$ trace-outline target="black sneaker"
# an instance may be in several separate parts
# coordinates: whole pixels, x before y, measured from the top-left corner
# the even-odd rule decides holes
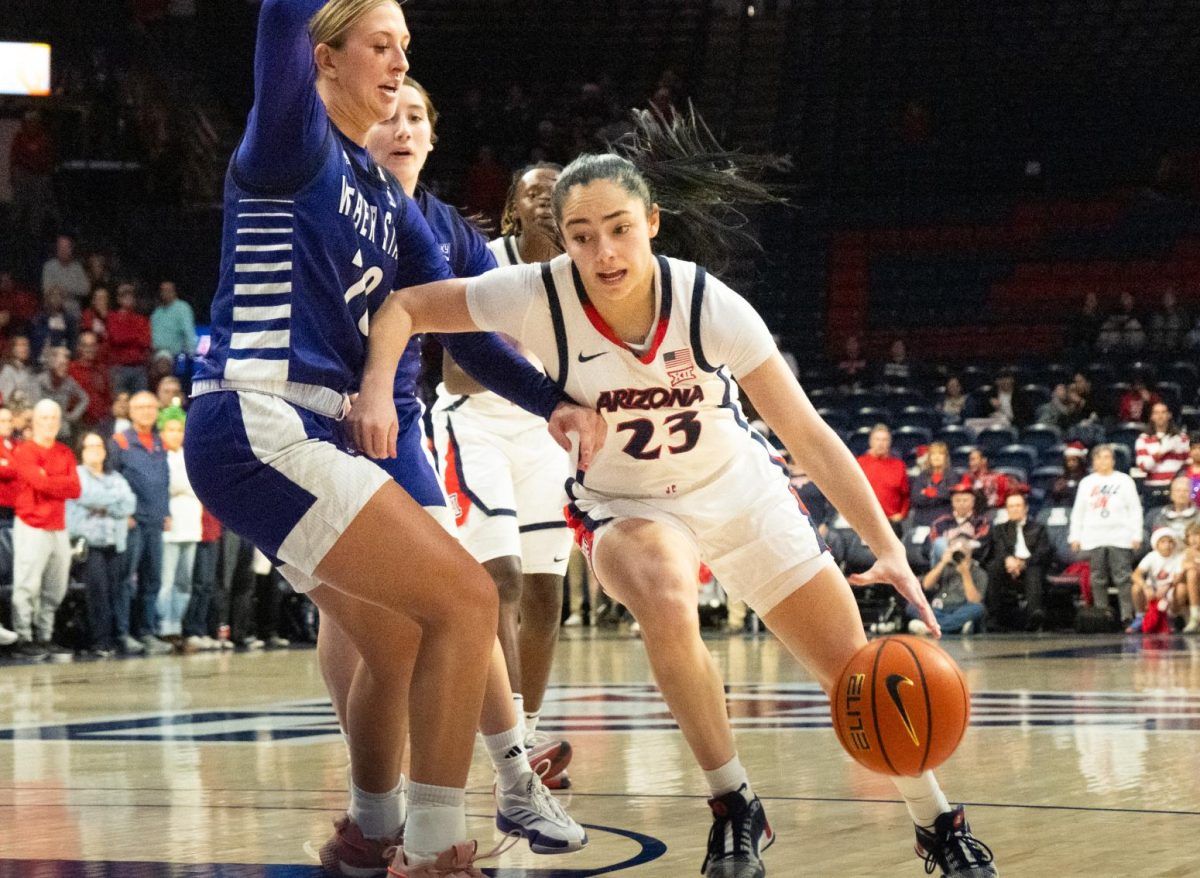
[[[925,872],[932,875],[939,868],[942,872],[942,878],[997,878],[998,873],[993,864],[993,854],[989,847],[974,837],[966,820],[964,806],[960,806],[939,816],[932,831],[916,826],[916,854],[925,859]]]
[[[706,856],[701,868],[701,874],[713,878],[764,878],[766,871],[759,855],[775,841],[775,835],[767,821],[762,803],[757,795],[748,803],[742,792],[745,786],[738,790],[707,801],[715,819],[710,832]]]
[[[46,652],[37,644],[28,640],[20,640],[13,648],[12,653],[15,657],[33,661],[40,661],[46,659]]]
[[[74,650],[51,641],[39,641],[37,645],[40,648],[50,661],[61,662],[71,661],[74,657]]]

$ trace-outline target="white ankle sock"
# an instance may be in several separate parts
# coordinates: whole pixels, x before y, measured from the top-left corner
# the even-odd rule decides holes
[[[351,780],[350,787],[350,805],[348,809],[349,816],[359,827],[364,837],[374,839],[388,839],[394,837],[399,831],[404,822],[404,813],[405,809],[403,800],[404,780],[402,776],[399,783],[392,791],[381,793],[372,793],[361,790]]]
[[[911,817],[916,824],[925,828],[932,828],[938,816],[952,809],[932,772],[927,771],[919,777],[894,776],[890,778],[905,801]]]
[[[1189,608],[1190,620],[1195,621],[1200,621],[1200,605],[1194,605]]]
[[[541,710],[524,713],[524,723],[527,734],[532,734],[536,732],[537,726],[540,720]]]
[[[405,826],[405,839],[404,848],[408,864],[422,864],[432,862],[438,854],[458,842],[466,840],[467,836],[465,814],[465,790],[461,789],[422,784],[410,781],[406,788],[408,814]]]
[[[703,771],[714,798],[740,789],[745,786],[743,794],[748,801],[752,799],[754,794],[751,789],[747,773],[736,753],[732,759],[724,765],[712,771]]]
[[[524,745],[524,731],[520,724],[510,730],[493,735],[484,735],[483,739],[494,767],[498,775],[498,786],[503,791],[510,790],[517,786],[524,776],[532,771]]]
[[[524,698],[522,693],[514,692],[513,695],[514,708],[518,719],[518,724],[522,722],[524,715]],[[528,730],[522,727],[523,736],[528,733]]]

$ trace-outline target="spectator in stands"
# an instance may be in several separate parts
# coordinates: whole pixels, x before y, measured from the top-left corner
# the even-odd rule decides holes
[[[0,396],[5,404],[11,406],[17,401],[27,408],[32,406],[40,397],[40,383],[36,369],[31,364],[31,347],[28,339],[22,335],[13,338],[5,364],[0,370]]]
[[[189,358],[194,355],[196,347],[196,335],[193,309],[188,303],[179,298],[175,281],[165,280],[159,284],[159,304],[154,310],[151,316],[152,338],[153,349],[158,352],[165,352],[173,359],[184,353]]]
[[[167,454],[170,493],[168,523],[163,534],[163,564],[161,589],[158,595],[159,634],[182,650],[182,621],[191,598],[196,546],[201,536],[201,505],[188,479],[182,451],[186,417],[181,407],[173,406],[161,410],[158,420],[159,435]]]
[[[196,551],[191,597],[182,624],[185,651],[220,649],[220,643],[210,635],[209,620],[215,594],[220,556],[222,527],[219,521],[206,510],[202,509],[201,534]]]
[[[1171,629],[1169,622],[1171,611],[1171,589],[1182,571],[1183,554],[1172,530],[1163,528],[1152,532],[1150,540],[1151,550],[1133,570],[1131,595],[1134,613],[1126,629],[1126,634],[1143,633],[1169,633]],[[1158,619],[1157,623],[1151,620],[1151,615]]]
[[[77,315],[81,309],[81,303],[87,296],[92,286],[82,265],[75,256],[74,239],[69,235],[61,234],[56,238],[55,256],[46,261],[43,266],[41,284],[43,295],[49,290],[56,287],[63,291],[65,304]]]
[[[907,473],[903,461],[891,455],[892,436],[889,428],[883,424],[877,424],[870,433],[868,451],[857,459],[895,531],[899,534],[903,522],[909,511],[910,491]]]
[[[39,360],[49,348],[62,347],[73,350],[77,342],[79,324],[77,317],[66,308],[62,289],[50,286],[43,295],[43,307],[34,318],[30,338],[34,354]]]
[[[1045,620],[1043,596],[1047,571],[1053,559],[1053,549],[1045,528],[1030,519],[1026,498],[1020,494],[1011,494],[1006,501],[1007,521],[992,528],[989,571],[990,591],[988,605],[992,616],[1007,627],[1032,631],[1041,630]],[[1020,598],[1024,598],[1024,608],[1019,607]]]
[[[11,272],[0,270],[0,315],[8,314],[3,326],[4,335],[9,338],[19,334],[28,333],[34,316],[41,306],[38,297],[25,286],[17,282]]]
[[[186,407],[187,400],[183,392],[180,379],[173,375],[168,375],[161,378],[158,382],[155,392],[160,405],[164,408],[171,406]]]
[[[475,159],[467,169],[464,194],[466,206],[469,211],[481,214],[494,224],[499,220],[505,203],[510,182],[510,172],[496,160],[493,148],[488,145],[482,145],[479,149]]]
[[[975,488],[969,478],[965,477],[950,489],[951,512],[933,520],[928,538],[930,562],[936,565],[941,559],[951,541],[958,537],[966,537],[981,543],[987,537],[990,530],[990,521],[984,513],[982,496]]]
[[[1178,307],[1177,293],[1172,289],[1168,289],[1163,293],[1161,309],[1152,314],[1149,323],[1149,347],[1157,353],[1166,354],[1173,354],[1181,350],[1190,324],[1189,316]]]
[[[1147,431],[1138,436],[1135,445],[1135,463],[1146,475],[1144,483],[1147,505],[1151,507],[1165,503],[1171,482],[1189,458],[1189,440],[1187,434],[1179,428],[1168,405],[1160,401],[1154,404],[1149,412],[1149,426]]]
[[[1182,548],[1186,543],[1186,531],[1192,524],[1200,523],[1200,509],[1193,501],[1191,495],[1191,480],[1185,475],[1178,475],[1171,483],[1169,489],[1169,502],[1155,513],[1149,527],[1151,532],[1167,527],[1176,535],[1177,547]]]
[[[1050,399],[1038,408],[1036,415],[1036,421],[1040,424],[1056,427],[1061,430],[1066,430],[1075,424],[1079,415],[1078,406],[1079,397],[1070,395],[1066,384],[1060,382],[1052,390]]]
[[[93,288],[88,305],[82,313],[80,324],[80,332],[91,332],[101,345],[106,345],[108,336],[107,320],[111,312],[110,294],[108,287],[103,285]]]
[[[49,221],[57,222],[59,217],[53,187],[53,175],[57,162],[56,150],[52,136],[37,110],[28,110],[10,144],[9,166],[14,212],[15,228],[26,230],[35,237],[40,237]]]
[[[19,476],[13,531],[13,587],[12,604],[14,629],[18,635],[17,654],[30,658],[44,657],[69,658],[73,652],[53,641],[55,615],[67,591],[71,551],[66,529],[65,502],[80,495],[80,486],[75,457],[69,448],[56,440],[62,418],[58,405],[51,400],[40,400],[34,408],[31,440],[17,445],[13,452],[13,461]]]
[[[839,385],[848,389],[855,389],[861,386],[867,376],[868,364],[862,355],[860,339],[856,336],[852,335],[846,338],[843,356],[836,365],[839,378]]]
[[[1050,491],[1050,499],[1056,505],[1073,505],[1079,483],[1088,473],[1087,461],[1088,453],[1082,442],[1075,441],[1069,444],[1063,450],[1063,474],[1056,479]]]
[[[913,512],[913,525],[917,527],[930,526],[937,519],[951,512],[951,488],[960,478],[951,465],[949,447],[943,442],[934,442],[929,447],[920,473],[912,483],[910,506]]]
[[[88,407],[90,400],[86,391],[69,375],[70,359],[66,347],[53,347],[46,352],[46,370],[39,377],[41,398],[54,400],[60,407],[62,415],[59,440],[69,442],[76,425],[80,422]]]
[[[962,422],[969,397],[965,392],[960,377],[952,375],[947,378],[942,397],[937,408],[945,424],[957,424]]]
[[[130,418],[130,395],[126,392],[121,392],[114,395],[109,415],[101,423],[100,432],[105,435],[114,435],[129,429],[132,425]]]
[[[132,283],[121,283],[117,291],[118,310],[110,313],[107,319],[109,350],[109,361],[112,367],[111,380],[114,392],[126,391],[132,394],[147,388],[147,362],[151,348],[151,329],[148,319],[136,311],[136,292]]]
[[[1077,410],[1078,419],[1076,423],[1083,422],[1089,422],[1097,420],[1099,416],[1093,395],[1093,386],[1089,377],[1084,372],[1080,371],[1075,373],[1068,387],[1068,392],[1071,397],[1072,407]]]
[[[79,499],[68,501],[66,509],[67,526],[71,539],[82,539],[88,547],[83,572],[89,623],[89,649],[95,657],[109,657],[117,650],[118,636],[116,607],[124,574],[125,556],[130,517],[136,508],[136,500],[126,480],[119,474],[111,472],[106,468],[107,450],[104,438],[96,432],[85,432],[79,443],[80,464],[77,468],[81,489]]]
[[[155,636],[158,626],[157,601],[162,579],[163,533],[169,522],[169,469],[166,451],[156,428],[159,407],[153,394],[143,390],[130,398],[131,427],[114,435],[111,457],[113,470],[123,475],[130,485],[137,500],[133,527],[130,532],[126,573],[118,602],[117,621],[121,648],[130,653],[164,654],[173,651],[170,646]]]
[[[1200,507],[1200,431],[1190,439],[1189,457],[1188,464],[1181,472],[1187,476],[1190,482],[1191,495],[1194,503]]]
[[[955,538],[946,552],[924,577],[923,585],[943,633],[969,635],[979,626],[986,614],[984,603],[988,586],[988,576],[974,556],[975,552],[974,542],[966,536]],[[917,609],[910,604],[906,608],[906,614],[909,618],[908,631],[913,634],[925,636],[930,633],[929,629],[917,616]]]
[[[92,292],[98,287],[110,288],[113,282],[113,277],[107,254],[101,251],[92,251],[83,262]]]
[[[14,420],[12,411],[7,407],[0,407],[0,527],[11,528],[14,520],[16,497],[19,487],[18,475],[13,459],[13,453],[20,438],[14,435]]]
[[[1065,326],[1067,349],[1073,356],[1080,358],[1089,356],[1094,348],[1105,319],[1100,311],[1098,298],[1095,292],[1087,292],[1081,312],[1071,315]]]
[[[1192,523],[1185,534],[1185,548],[1182,554],[1180,587],[1186,595],[1189,608],[1189,619],[1183,633],[1192,634],[1200,632],[1200,523]]]
[[[1140,548],[1142,541],[1143,513],[1137,487],[1129,475],[1115,470],[1115,456],[1111,445],[1099,445],[1092,452],[1092,472],[1080,482],[1070,520],[1068,539],[1074,553],[1087,552],[1091,577],[1093,606],[1099,594],[1101,602],[1106,602],[1109,586],[1117,590],[1122,623],[1129,624],[1133,617],[1131,578],[1133,553]]]
[[[888,387],[897,388],[906,388],[910,382],[912,375],[912,369],[908,356],[905,342],[901,339],[896,339],[890,347],[888,360],[882,366],[880,376],[880,383]]]
[[[976,491],[982,492],[988,508],[998,509],[1003,507],[1010,493],[1021,490],[1021,485],[1013,483],[1005,473],[992,471],[987,455],[981,449],[975,448],[970,451],[968,458],[968,472],[966,476],[972,483]]]
[[[109,416],[113,400],[108,368],[99,359],[99,343],[96,335],[88,330],[80,334],[76,357],[68,367],[69,374],[88,396],[88,405],[82,417],[82,424],[95,428]]]
[[[1097,349],[1103,353],[1117,353],[1130,354],[1138,352],[1145,347],[1146,339],[1144,328],[1135,311],[1135,299],[1127,290],[1120,295],[1120,309],[1105,320],[1097,340]]]
[[[1015,421],[1014,405],[1015,373],[1010,369],[1005,369],[1000,372],[994,380],[993,393],[989,401],[991,412],[991,416],[1007,425],[1012,425]]]
[[[1137,374],[1131,379],[1130,389],[1123,394],[1119,402],[1117,416],[1119,421],[1128,422],[1147,423],[1150,416],[1151,407],[1161,402],[1161,397],[1149,388],[1145,374]]]

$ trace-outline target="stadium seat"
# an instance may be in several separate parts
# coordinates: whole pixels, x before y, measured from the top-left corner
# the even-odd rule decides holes
[[[1050,466],[1054,465],[1061,466],[1066,445],[1058,444],[1046,448],[1039,452],[1038,466]]]
[[[883,405],[896,415],[909,408],[927,405],[927,401],[923,395],[913,390],[904,389],[890,391],[883,399]]]
[[[860,427],[850,434],[847,440],[847,445],[854,456],[858,457],[866,453],[869,443],[869,439],[871,427]]]
[[[892,418],[889,410],[879,407],[868,407],[858,409],[849,416],[851,427],[855,429],[869,428],[881,423],[890,426]]]
[[[1120,444],[1114,444],[1113,447],[1115,463],[1115,468],[1119,471],[1128,473],[1132,467],[1134,458],[1133,449]]]
[[[1011,444],[1001,448],[989,456],[989,461],[994,468],[1013,467],[1019,468],[1028,473],[1036,467],[1038,460],[1038,452],[1033,446],[1021,444]]]
[[[970,453],[975,450],[975,446],[971,445],[965,445],[951,448],[951,461],[954,468],[960,471],[965,471],[968,467]]]
[[[978,433],[975,443],[990,459],[993,454],[1004,446],[1015,444],[1018,438],[1017,431],[1010,427],[995,426],[985,428]]]
[[[1184,405],[1180,407],[1179,418],[1180,422],[1190,434],[1200,430],[1200,407]]]
[[[1137,438],[1146,431],[1146,426],[1140,423],[1132,422],[1126,422],[1109,429],[1106,433],[1106,443],[1125,447],[1131,454],[1134,450]]]
[[[941,425],[941,417],[933,410],[924,406],[908,406],[896,417],[895,422],[899,427],[909,426],[926,428],[932,434],[938,431]]]
[[[1039,502],[1047,496],[1057,480],[1064,474],[1061,466],[1040,466],[1030,472],[1028,482],[1031,490]]]
[[[1163,370],[1163,378],[1180,384],[1185,399],[1193,398],[1200,384],[1200,369],[1195,363],[1190,361],[1181,360],[1172,363]]]
[[[1077,554],[1071,549],[1068,538],[1071,510],[1070,506],[1052,506],[1041,509],[1034,520],[1046,527],[1048,538],[1054,550],[1057,562],[1061,567],[1065,567],[1077,561],[1086,559]]]
[[[962,425],[945,425],[935,432],[934,437],[935,441],[941,441],[947,444],[952,449],[963,446],[969,446],[974,444],[976,437],[975,431]]]
[[[1163,400],[1171,409],[1173,413],[1179,413],[1183,398],[1183,391],[1180,383],[1173,381],[1165,380],[1159,381],[1155,387],[1156,391]]]
[[[1028,445],[1036,449],[1039,455],[1047,449],[1062,444],[1062,431],[1051,425],[1035,424],[1026,427],[1021,431],[1019,440],[1021,444]]]
[[[863,390],[857,390],[841,397],[842,401],[846,408],[853,410],[854,409],[870,408],[883,406],[883,394],[875,391]]]
[[[999,466],[992,467],[993,471],[1005,474],[1011,481],[1014,480],[1021,484],[1027,484],[1029,470],[1023,467],[1011,466]]]
[[[896,454],[903,457],[920,445],[927,445],[932,441],[931,431],[924,427],[912,426],[903,426],[893,431],[893,449]]]
[[[844,433],[849,431],[850,427],[850,418],[843,410],[833,408],[823,407],[817,409],[818,414],[822,417],[829,426],[839,433]]]

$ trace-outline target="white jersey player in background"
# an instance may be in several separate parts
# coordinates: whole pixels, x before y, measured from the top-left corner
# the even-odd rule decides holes
[[[464,547],[493,576],[500,598],[498,632],[519,713],[523,714],[527,732],[526,744],[541,753],[553,748],[549,756],[555,765],[568,763],[572,752],[567,741],[551,741],[537,731],[562,615],[563,585],[573,539],[563,515],[565,500],[564,484],[570,472],[570,459],[548,434],[544,421],[489,391],[464,372],[447,352],[443,358],[443,378],[431,416],[440,473]],[[499,266],[509,266],[550,259],[562,252],[551,208],[551,195],[561,167],[543,162],[515,173],[502,220],[502,237],[487,244]],[[570,786],[565,770],[544,780],[550,789]]]
[[[703,560],[733,596],[744,599],[828,692],[849,659],[867,642],[854,597],[765,443],[744,423],[735,379],[802,468],[846,518],[879,560],[856,583],[891,582],[937,634],[937,622],[863,473],[839,438],[820,418],[775,347],[766,326],[747,302],[696,264],[653,255],[651,243],[662,227],[693,252],[711,254],[721,243],[723,209],[740,195],[770,195],[765,189],[738,177],[739,164],[754,158],[723,151],[691,117],[678,116],[671,122],[641,114],[639,137],[623,147],[632,160],[617,155],[583,156],[565,168],[554,190],[554,210],[568,252],[546,264],[499,269],[476,279],[445,281],[401,291],[382,306],[373,328],[362,392],[349,418],[356,440],[369,455],[387,454],[394,416],[389,381],[411,332],[492,330],[518,337],[574,399],[597,410],[608,422],[607,441],[592,463],[568,488],[580,542],[603,586],[637,618],[657,682],[709,784],[713,822],[702,871],[711,878],[760,878],[767,873],[759,853],[775,839],[735,749],[720,675],[698,632],[695,572]],[[890,777],[906,802],[927,868],[955,878],[996,876],[990,850],[972,835],[961,806],[952,810],[931,772],[919,777]],[[672,152],[658,161],[655,150]]]

